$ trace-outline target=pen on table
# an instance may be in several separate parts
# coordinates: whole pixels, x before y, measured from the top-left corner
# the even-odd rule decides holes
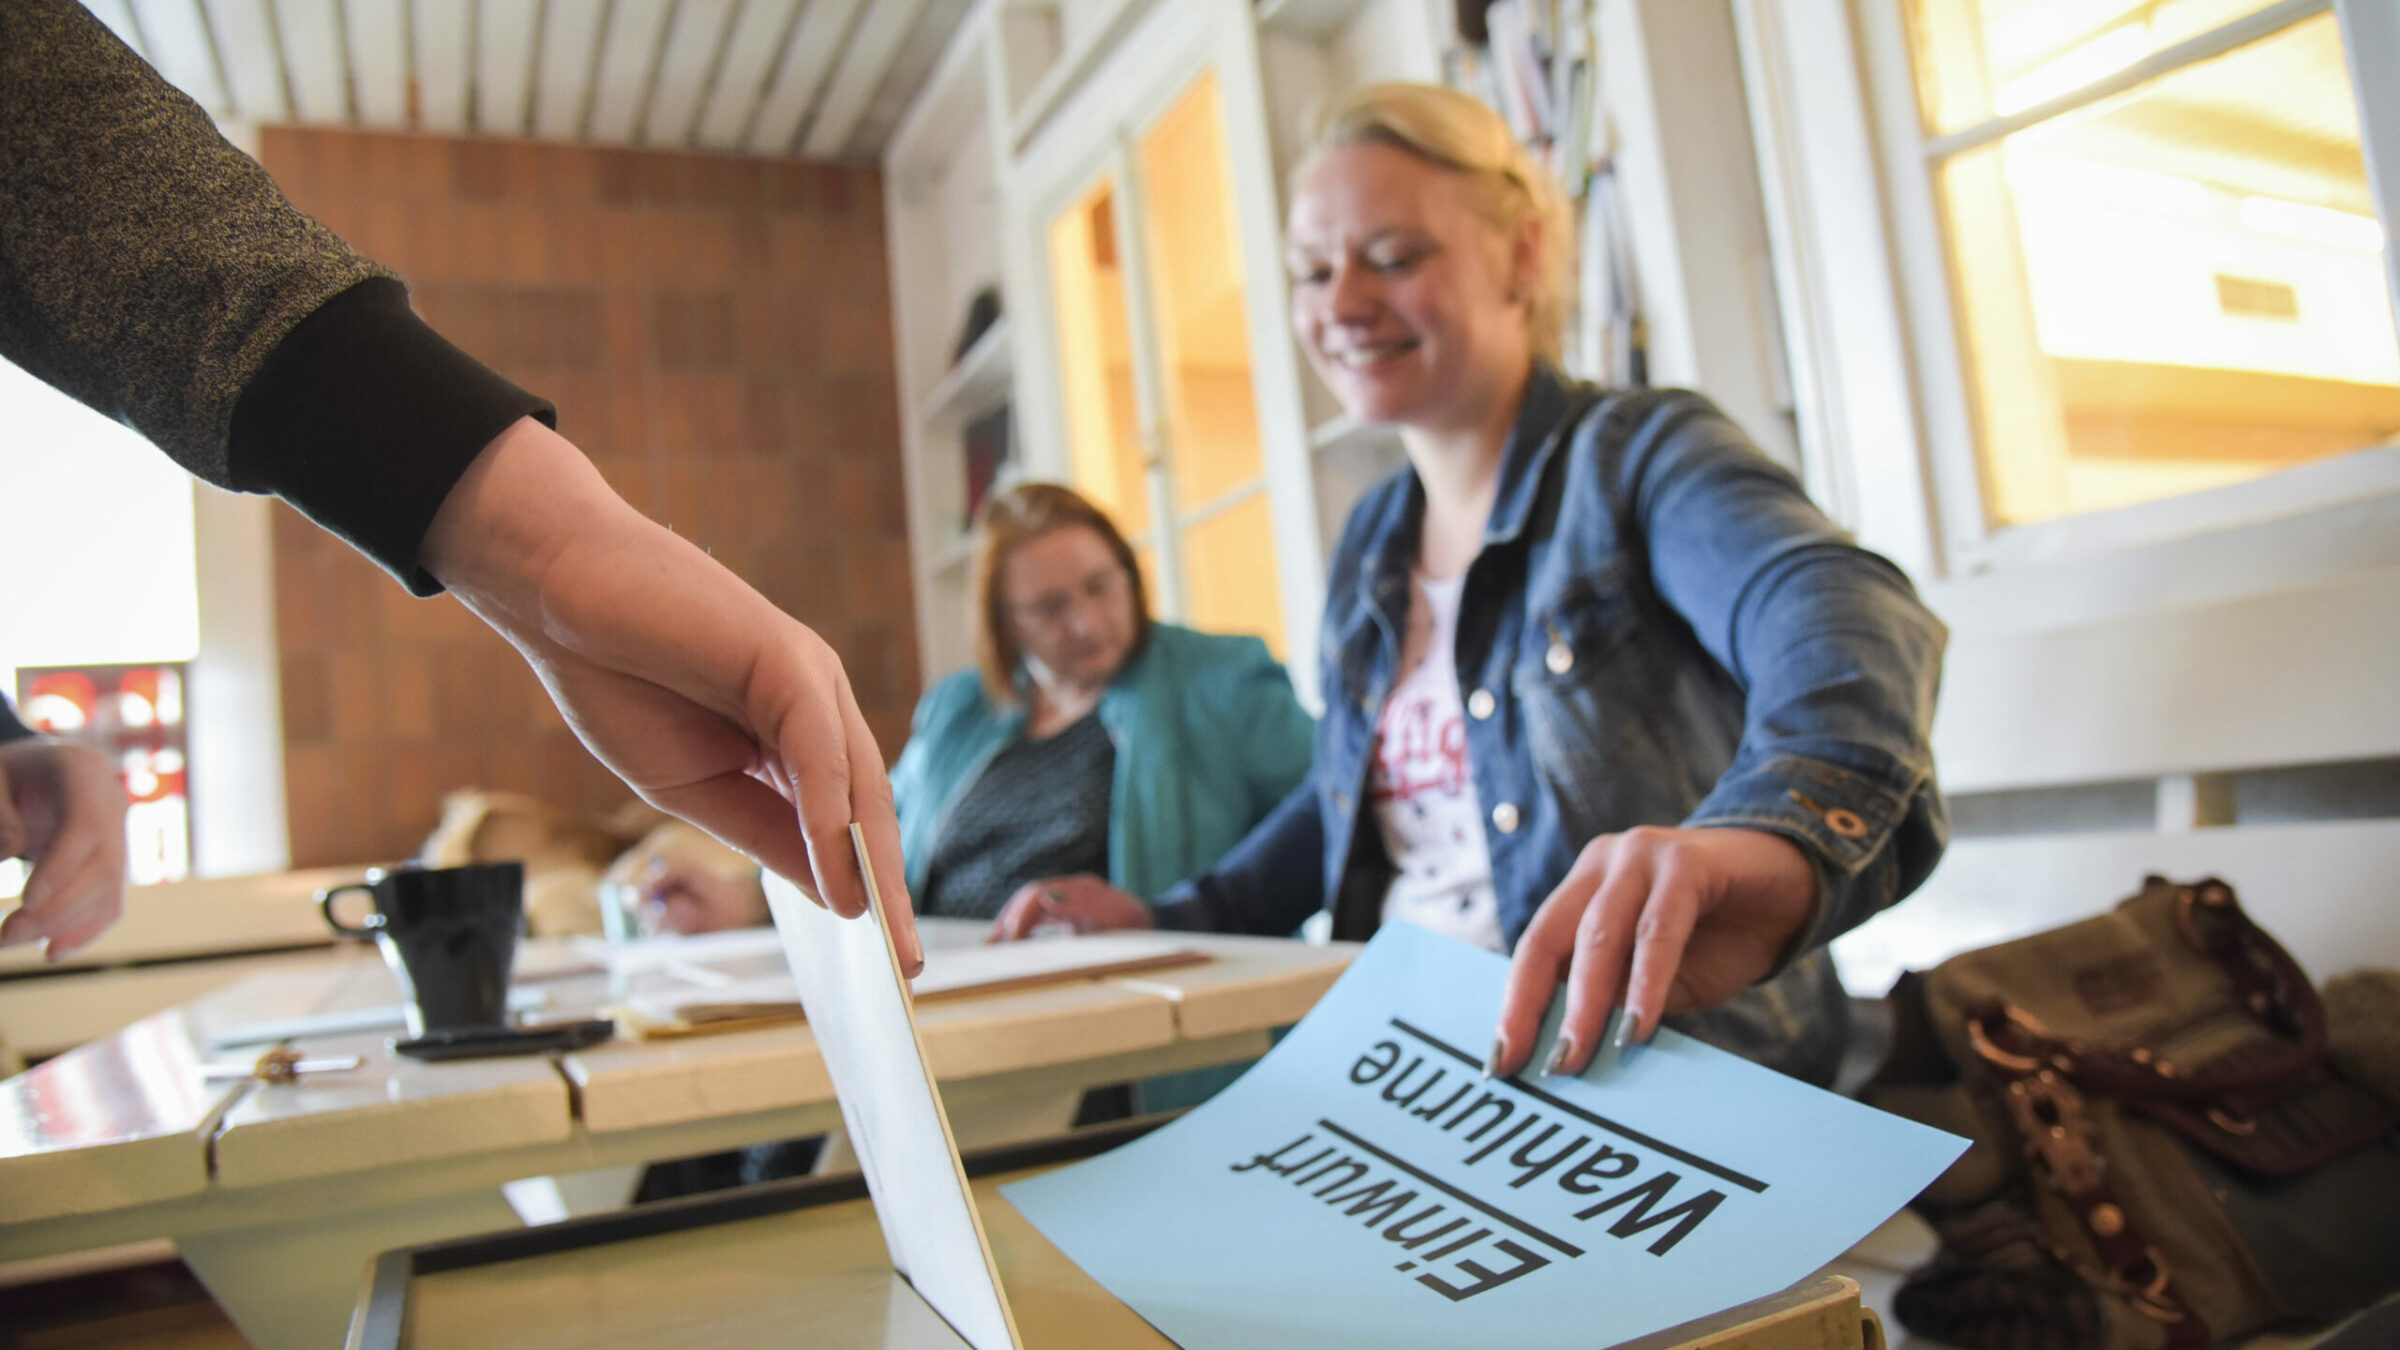
[[[254,1061],[227,1061],[213,1062],[203,1066],[203,1077],[213,1080],[253,1077],[272,1083],[294,1082],[303,1074],[356,1070],[363,1062],[359,1055],[306,1057],[287,1049],[267,1051]]]

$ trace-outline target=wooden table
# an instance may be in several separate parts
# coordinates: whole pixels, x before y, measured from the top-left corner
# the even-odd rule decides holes
[[[314,897],[318,890],[359,879],[361,868],[333,868],[130,887],[121,919],[91,944],[53,965],[41,944],[0,950],[0,1043],[28,1059],[47,1058],[115,1031],[138,1019],[188,1002],[254,973],[318,965],[338,941],[320,916]]]
[[[853,1178],[789,1181],[534,1229],[386,1253],[364,1285],[345,1350],[612,1350],[684,1345],[805,1345],[840,1350],[966,1350],[966,1345],[891,1268],[875,1211]],[[1126,1141],[1143,1127],[1137,1122],[965,1157],[982,1220],[1023,1343],[1031,1350],[1173,1350],[1173,1343],[1064,1256],[1001,1195],[999,1187]],[[1622,1350],[1859,1350],[1883,1343],[1873,1314],[1862,1311],[1856,1282],[1820,1276],[1774,1296],[1631,1343]]]
[[[257,1350],[338,1344],[367,1261],[376,1253],[519,1223],[498,1189],[503,1183],[669,1158],[824,1132],[841,1120],[811,1034],[797,1025],[662,1042],[616,1042],[571,1054],[429,1064],[391,1055],[382,1032],[310,1038],[296,1047],[312,1055],[359,1054],[362,1068],[281,1085],[202,1078],[210,1053],[211,1037],[258,1020],[390,1004],[394,987],[378,962],[329,957],[320,967],[264,975],[147,1019],[0,1084],[0,1262],[168,1236]],[[1023,1107],[1101,1085],[1255,1058],[1320,996],[1356,952],[1353,946],[1314,947],[1284,940],[1192,935],[1212,962],[923,1006],[919,1022],[950,1113],[970,1142],[994,1142],[1038,1127]],[[606,979],[554,980],[544,1017],[581,1015],[608,999]]]

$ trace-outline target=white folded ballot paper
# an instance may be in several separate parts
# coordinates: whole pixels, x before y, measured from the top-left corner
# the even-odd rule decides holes
[[[770,911],[870,1192],[894,1268],[973,1350],[1016,1350],[1022,1346],[925,1057],[862,832],[853,824],[852,837],[872,911],[858,920],[842,920],[772,871],[763,876]]]
[[[1508,963],[1501,957],[1404,924],[1386,925],[1313,1011],[1244,1077],[1186,1116],[1102,1157],[1003,1186],[1002,1194],[1069,1258],[1185,1350],[1309,1350],[1330,1345],[1440,1348],[1504,1344],[1515,1350],[1583,1350],[1611,1346],[1772,1294],[1812,1274],[1887,1219],[1963,1152],[1965,1141],[1814,1088],[1669,1031],[1583,1078],[1484,1078],[1478,1054],[1494,1028]],[[1556,1012],[1530,1062],[1547,1063]]]

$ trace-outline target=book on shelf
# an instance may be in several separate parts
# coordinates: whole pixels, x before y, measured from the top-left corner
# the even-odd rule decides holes
[[[1010,404],[1004,403],[968,422],[963,435],[965,527],[971,531],[984,503],[998,481],[1011,452],[1012,410]]]

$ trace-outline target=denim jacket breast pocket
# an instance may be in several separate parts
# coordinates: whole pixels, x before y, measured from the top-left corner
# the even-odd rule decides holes
[[[1573,847],[1594,836],[1640,824],[1674,824],[1690,813],[1731,756],[1731,743],[1711,730],[1720,717],[1703,706],[1712,701],[1706,691],[1689,690],[1690,666],[1679,648],[1691,639],[1665,609],[1645,599],[1620,561],[1590,575],[1573,577],[1550,602],[1531,608],[1513,657],[1509,684],[1521,711],[1534,770],[1554,798]]]

